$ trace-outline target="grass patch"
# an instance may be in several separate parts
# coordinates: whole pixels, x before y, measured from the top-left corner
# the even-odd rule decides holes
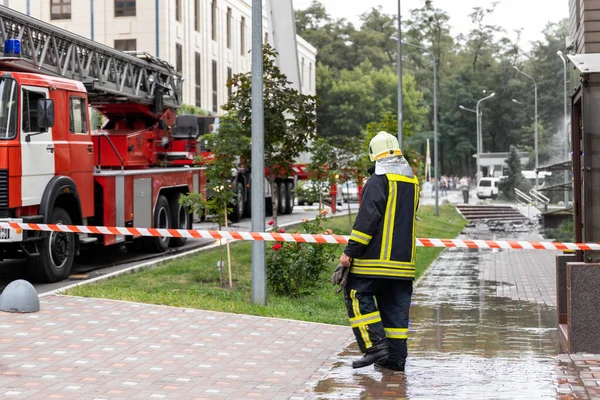
[[[321,282],[312,295],[296,299],[291,299],[269,294],[267,298],[268,304],[264,306],[252,304],[251,297],[251,242],[239,242],[231,244],[232,262],[233,289],[220,287],[217,265],[219,258],[219,248],[201,252],[194,255],[165,263],[155,268],[132,274],[123,275],[95,284],[82,286],[68,290],[63,294],[86,297],[103,298],[235,313],[273,317],[342,325],[347,325],[347,317],[344,306],[342,294],[336,295],[329,279],[330,272],[320,278]],[[418,215],[420,219],[417,224],[417,238],[455,238],[467,223],[457,212],[454,206],[440,206],[440,217],[435,217],[433,206],[421,206]],[[417,247],[417,277],[421,276],[443,249]],[[337,233],[348,234],[350,228],[348,216],[328,218],[325,226]],[[226,272],[227,268],[224,268],[224,277],[227,281]],[[287,232],[293,232],[294,228],[287,228]],[[339,245],[340,255],[344,246]],[[337,261],[331,267],[332,272]],[[266,246],[273,245],[268,241]]]

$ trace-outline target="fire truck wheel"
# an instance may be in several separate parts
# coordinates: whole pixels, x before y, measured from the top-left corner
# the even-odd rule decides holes
[[[294,206],[294,186],[292,182],[288,182],[286,185],[286,214],[290,214],[293,212]]]
[[[69,275],[71,271],[75,255],[75,249],[76,239],[74,233],[60,232],[42,232],[42,239],[38,245],[38,250],[40,255],[37,259],[33,260],[29,267],[29,273],[32,279],[37,282],[57,282],[66,279]],[[50,223],[68,225],[73,224],[69,215],[63,208],[55,207],[51,213]]]
[[[170,227],[171,221],[171,216],[169,204],[166,198],[162,195],[160,195],[156,203],[154,213],[154,227],[158,229],[165,229]],[[162,253],[168,249],[171,237],[152,237],[150,238],[145,238],[144,250],[156,253]]]
[[[184,196],[182,193],[178,193],[172,197],[171,208],[171,227],[175,229],[184,229],[186,230],[191,228],[191,217],[189,207],[182,206],[179,202],[179,199]],[[170,243],[170,247],[178,247],[182,246],[187,242],[187,238],[171,238]]]
[[[286,214],[286,186],[285,182],[281,182],[277,184],[278,190],[278,197],[277,195],[278,203],[278,213],[282,215]]]

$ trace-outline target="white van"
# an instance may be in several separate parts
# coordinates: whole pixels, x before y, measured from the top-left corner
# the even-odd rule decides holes
[[[495,199],[498,197],[499,191],[499,184],[500,178],[485,177],[480,180],[477,187],[477,197],[480,199],[490,198]]]

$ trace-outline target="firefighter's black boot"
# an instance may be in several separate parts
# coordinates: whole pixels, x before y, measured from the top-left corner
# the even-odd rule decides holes
[[[389,353],[388,348],[388,344],[386,340],[382,340],[378,343],[367,350],[365,355],[361,358],[357,360],[352,363],[353,368],[360,368],[368,366],[373,364],[377,362],[385,362],[387,359]]]
[[[377,362],[375,363],[375,367],[379,369],[382,368],[391,370],[396,371],[405,371],[405,363],[403,362],[397,362],[389,360],[386,359],[385,361],[381,362]]]

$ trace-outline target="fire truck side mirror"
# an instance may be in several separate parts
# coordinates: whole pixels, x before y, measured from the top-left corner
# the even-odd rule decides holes
[[[38,99],[37,104],[37,121],[38,127],[43,129],[50,128],[54,126],[54,107],[53,100],[44,98],[42,99]]]

